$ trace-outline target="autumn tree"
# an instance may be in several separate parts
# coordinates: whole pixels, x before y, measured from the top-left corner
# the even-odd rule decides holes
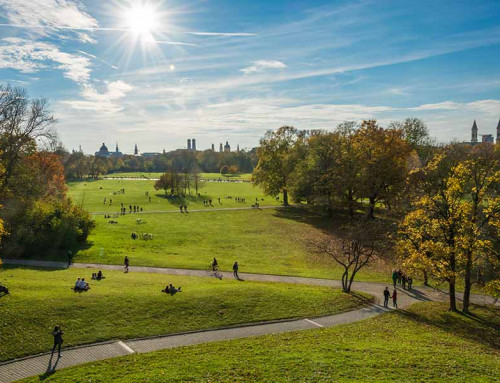
[[[466,149],[461,146],[450,146],[434,157],[425,167],[413,171],[410,175],[410,181],[416,189],[415,200],[412,205],[411,211],[406,215],[399,228],[400,239],[399,248],[405,256],[407,266],[427,271],[437,278],[444,280],[448,283],[449,288],[450,310],[457,311],[455,291],[458,277],[465,264],[462,247],[466,216],[463,204],[467,191],[461,186],[459,164],[466,156]]]
[[[384,129],[377,125],[376,121],[373,120],[363,121],[360,128],[354,134],[354,149],[359,159],[361,166],[361,190],[362,196],[368,198],[369,202],[369,209],[367,217],[373,220],[376,204],[382,200],[387,206],[391,206],[392,201],[401,191],[404,185],[407,174],[407,160],[410,153],[411,149],[407,142],[403,139],[403,131],[396,129]]]
[[[299,131],[292,127],[284,126],[275,131],[268,131],[260,141],[258,152],[259,161],[253,173],[253,179],[256,185],[260,185],[268,195],[277,195],[283,192],[283,204],[288,207],[288,189],[291,181],[290,177],[301,157],[301,148],[306,135],[305,131]]]

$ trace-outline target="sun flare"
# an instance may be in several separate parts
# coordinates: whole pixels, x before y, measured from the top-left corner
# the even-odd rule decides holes
[[[154,31],[157,26],[156,16],[153,8],[145,4],[136,5],[125,12],[125,15],[127,26],[130,30],[135,36],[146,40],[151,39]]]

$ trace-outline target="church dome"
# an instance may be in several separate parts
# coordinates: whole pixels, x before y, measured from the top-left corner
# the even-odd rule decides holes
[[[108,150],[108,149],[105,145],[105,143],[103,143],[100,149],[101,152],[107,152]]]

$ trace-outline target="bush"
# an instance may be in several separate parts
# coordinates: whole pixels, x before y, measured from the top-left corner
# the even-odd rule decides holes
[[[221,167],[220,172],[220,173],[224,175],[229,173],[230,172],[229,168],[230,170],[229,166],[225,165]]]

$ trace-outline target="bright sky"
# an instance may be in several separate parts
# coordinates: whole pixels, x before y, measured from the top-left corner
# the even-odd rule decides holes
[[[481,133],[494,134],[500,113],[500,1],[465,1],[426,0],[384,1],[184,0],[144,0],[140,1],[100,0],[0,0],[0,82],[27,88],[32,96],[47,96],[58,121],[57,130],[68,149],[82,147],[85,152],[94,153],[104,141],[111,149],[117,140],[123,152],[132,153],[135,142],[143,152],[185,147],[187,138],[196,138],[198,150],[228,140],[232,146],[253,147],[266,130],[289,124],[301,129],[333,128],[342,121],[376,118],[383,124],[408,117],[420,117],[427,123],[433,136],[441,140],[469,140],[471,123],[476,119]]]

